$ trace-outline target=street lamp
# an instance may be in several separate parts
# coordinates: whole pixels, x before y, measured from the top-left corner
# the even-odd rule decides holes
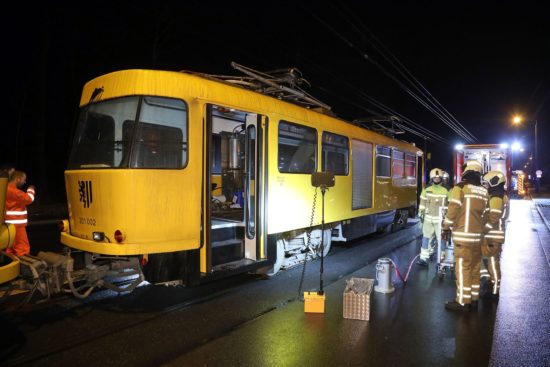
[[[535,171],[538,170],[538,151],[537,140],[538,142],[537,135],[537,121],[536,119],[530,121],[534,123],[534,167]],[[518,125],[520,125],[523,120],[522,116],[518,115],[515,115],[512,120],[513,124]],[[537,194],[539,191],[540,183],[540,179],[537,175],[536,180],[536,190]]]

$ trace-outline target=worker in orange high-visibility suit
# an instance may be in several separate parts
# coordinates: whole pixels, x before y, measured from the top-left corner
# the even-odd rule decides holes
[[[19,189],[26,183],[26,173],[19,171],[14,171],[9,180],[6,196],[6,209],[5,222],[14,224],[16,231],[13,246],[7,249],[7,252],[19,256],[28,255],[30,252],[30,246],[26,232],[27,218],[27,211],[26,207],[34,201],[35,197],[35,189],[33,185],[29,186],[26,192]]]

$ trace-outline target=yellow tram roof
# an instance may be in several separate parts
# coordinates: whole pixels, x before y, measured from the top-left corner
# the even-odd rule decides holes
[[[129,95],[147,95],[182,98],[191,103],[193,99],[228,107],[242,109],[261,114],[271,113],[287,117],[290,121],[295,120],[307,122],[313,125],[317,122],[324,122],[330,124],[338,121],[344,124],[339,128],[346,130],[351,134],[355,128],[376,135],[372,137],[376,142],[397,147],[418,153],[423,151],[410,143],[391,138],[351,123],[345,120],[325,114],[238,86],[187,72],[135,69],[114,72],[97,77],[85,84],[80,101],[80,107],[88,104],[94,91],[99,88],[104,88],[102,92],[95,98],[93,102]]]

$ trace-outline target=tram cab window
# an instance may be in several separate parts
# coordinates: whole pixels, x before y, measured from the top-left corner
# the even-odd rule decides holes
[[[93,165],[108,167],[113,164],[115,149],[120,148],[115,146],[114,141],[114,128],[115,122],[111,116],[92,112],[87,113],[88,122],[81,133],[78,148],[73,153],[71,161],[78,161],[82,166]]]
[[[376,146],[376,176],[379,177],[387,177],[387,178],[391,177],[391,150],[389,147],[381,146]]]
[[[85,106],[81,111],[77,124],[77,128],[67,169],[124,168],[183,168],[187,162],[187,109],[185,101],[167,98],[140,96],[132,96],[102,101]]]
[[[165,168],[174,169],[181,168],[186,164],[187,158],[187,120],[186,107],[183,101],[174,99],[154,97],[144,97],[142,102],[137,129],[135,136],[133,154],[129,167],[138,168]]]
[[[349,141],[347,137],[327,132],[323,132],[322,139],[322,170],[325,172],[331,172],[336,175],[348,175],[349,149]]]
[[[124,165],[123,157],[127,157],[130,148],[131,138],[123,137],[122,128],[124,121],[135,121],[139,97],[127,97],[103,101],[86,106],[81,111],[77,123],[76,131],[68,164],[68,169],[78,169],[109,168],[120,167]]]
[[[155,124],[141,123],[139,127],[139,132],[136,138],[135,147],[131,163],[132,168],[181,168],[182,164],[182,133],[181,129]]]
[[[284,173],[312,173],[316,171],[317,149],[317,134],[315,129],[308,127],[284,121],[279,122],[278,137],[278,164],[279,172]]]

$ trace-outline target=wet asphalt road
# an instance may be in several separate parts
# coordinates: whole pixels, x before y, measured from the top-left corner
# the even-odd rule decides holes
[[[539,210],[528,200],[513,201],[501,264],[503,275],[500,300],[496,319],[494,340],[491,353],[490,366],[550,366],[550,308],[548,304],[550,300],[550,225],[550,200],[535,200],[543,206]]]
[[[349,248],[334,247],[325,264],[326,314],[305,314],[297,295],[302,267],[284,271],[267,281],[249,274],[194,288],[153,286],[143,287],[130,294],[111,297],[108,292],[99,293],[91,300],[85,303],[71,299],[44,305],[15,316],[3,317],[2,330],[12,330],[17,349],[2,365],[71,366],[78,365],[129,366],[470,366],[550,366],[550,327],[547,301],[550,297],[548,257],[550,242],[548,229],[529,201],[512,202],[512,216],[504,249],[502,295],[499,303],[483,300],[477,310],[468,314],[458,314],[444,310],[442,302],[455,296],[454,282],[450,274],[438,280],[433,262],[427,270],[413,266],[408,283],[404,285],[394,276],[396,291],[392,294],[372,293],[370,322],[342,318],[342,294],[346,280],[352,276],[374,278],[376,259],[387,256],[395,261],[403,275],[419,249],[418,228],[414,227],[389,235],[368,237],[368,241],[356,241]],[[318,286],[319,261],[308,263],[303,290],[315,290]]]

